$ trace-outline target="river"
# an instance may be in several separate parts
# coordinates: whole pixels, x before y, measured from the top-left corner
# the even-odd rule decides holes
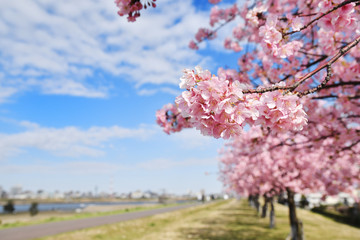
[[[39,203],[38,205],[38,209],[40,212],[43,211],[74,211],[77,209],[83,209],[87,207],[87,206],[94,205],[102,206],[107,205],[137,205],[152,204],[156,204],[159,202],[155,201],[125,201],[123,202],[89,202],[83,203],[79,202],[63,203]],[[16,204],[18,205],[14,205],[15,209],[15,213],[25,212],[29,211],[30,205],[31,204]],[[1,205],[0,207],[0,213],[5,213],[3,212],[3,208]]]

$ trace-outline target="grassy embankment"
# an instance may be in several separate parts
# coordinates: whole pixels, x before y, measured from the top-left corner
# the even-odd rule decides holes
[[[122,239],[151,240],[180,240],[184,239],[215,240],[284,240],[289,232],[287,208],[281,205],[276,205],[276,222],[277,224],[275,229],[269,229],[268,224],[268,219],[264,219],[257,217],[255,210],[249,207],[246,201],[239,202],[235,200],[229,201],[222,201],[191,208],[179,211],[167,213],[145,218],[87,229],[45,238],[43,240],[62,240],[105,239],[109,240]],[[305,235],[307,240],[360,240],[360,229],[339,223],[309,211],[299,209],[298,214],[304,224]]]
[[[172,206],[179,205],[179,204],[172,203],[170,204],[148,205],[141,206],[135,205],[129,205],[125,206],[121,209],[111,211],[101,212],[103,211],[95,212],[84,212],[80,213],[68,212],[51,212],[53,211],[45,212],[40,212],[39,214],[32,217],[27,213],[20,213],[12,215],[4,214],[0,215],[0,229],[32,225],[40,224],[44,223],[62,221],[93,217],[112,215],[125,213],[153,209]]]

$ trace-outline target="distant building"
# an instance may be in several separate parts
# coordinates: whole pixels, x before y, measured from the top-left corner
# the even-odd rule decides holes
[[[117,196],[121,199],[125,199],[129,198],[129,194],[125,193],[122,193]]]
[[[53,198],[56,199],[64,199],[65,198],[65,194],[60,192],[56,190],[53,195]]]
[[[146,190],[143,194],[143,197],[148,199],[153,198],[158,198],[159,194],[156,193],[149,190],[147,192]]]
[[[4,199],[8,198],[8,194],[4,189],[1,194],[0,198]]]
[[[316,206],[325,205],[333,205],[341,203],[342,204],[346,204],[350,206],[354,205],[355,200],[354,199],[350,194],[346,193],[339,193],[338,195],[330,196],[326,196],[324,200],[323,198],[323,194],[319,192],[318,193],[314,193],[306,194],[306,198],[309,203],[309,208],[318,207]],[[301,194],[295,194],[294,199],[297,205],[299,203],[301,199]]]
[[[10,193],[8,193],[12,196],[15,196],[22,193],[22,186],[18,185],[15,186],[14,186],[10,189]]]
[[[130,198],[134,199],[138,199],[143,198],[144,195],[142,191],[138,190],[130,193]]]

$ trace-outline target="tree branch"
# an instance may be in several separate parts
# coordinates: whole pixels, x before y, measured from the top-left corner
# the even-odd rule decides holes
[[[300,30],[288,32],[283,34],[283,37],[290,35],[294,33],[299,32],[307,28],[315,22],[317,21],[328,14],[350,3],[355,2],[359,2],[360,0],[348,0],[341,3],[333,8],[322,14],[318,17],[314,19],[300,29]]]
[[[326,68],[330,66],[337,61],[340,57],[344,56],[347,52],[349,52],[351,48],[355,47],[360,41],[360,36],[359,36],[347,45],[339,50],[340,51],[327,62],[321,65],[314,70],[302,77],[294,84],[290,87],[289,91],[294,91],[298,86],[311,77],[326,67]]]
[[[249,89],[243,90],[244,95],[245,94],[258,93],[263,93],[278,90],[287,90],[285,94],[293,91],[301,84],[324,68],[328,68],[328,71],[332,64],[336,62],[339,58],[343,56],[347,53],[360,42],[360,36],[359,36],[347,45],[340,49],[338,53],[331,58],[328,62],[324,63],[316,68],[316,69],[312,71],[300,78],[297,82],[290,86],[274,86],[256,89]],[[325,87],[326,83],[330,80],[329,71],[328,72],[327,76],[325,79],[322,84],[319,85],[316,90],[317,91]],[[331,70],[330,73],[331,75]]]
[[[343,150],[351,150],[351,148],[358,144],[359,142],[360,144],[360,139],[350,145],[341,149],[341,150],[345,151]]]
[[[332,75],[331,65],[328,65],[327,68],[327,75],[322,83],[316,87],[313,88],[301,93],[299,92],[297,93],[299,97],[301,97],[305,95],[313,93],[320,90],[321,89],[328,83]]]
[[[322,88],[323,89],[335,88],[341,86],[353,86],[360,85],[360,81],[351,81],[347,82],[341,82],[327,85]]]

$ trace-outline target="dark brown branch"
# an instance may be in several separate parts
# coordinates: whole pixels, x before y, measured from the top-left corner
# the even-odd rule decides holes
[[[202,41],[206,39],[210,39],[213,35],[223,27],[230,22],[235,19],[236,15],[231,15],[227,20],[218,26],[218,27],[213,30],[205,37],[196,43],[197,44],[201,43]]]
[[[334,98],[338,98],[338,96],[336,95],[325,95],[323,96],[316,96],[311,98],[314,99],[321,99]]]
[[[360,143],[360,139],[350,145],[341,149],[344,151],[345,150],[351,150],[352,148],[353,147],[359,143]]]
[[[341,3],[333,8],[322,14],[318,17],[314,19],[300,29],[300,30],[288,32],[283,34],[284,37],[288,35],[290,35],[294,33],[299,32],[307,28],[315,22],[317,21],[328,14],[350,3],[355,2],[359,2],[360,0],[348,0]]]
[[[355,118],[360,118],[360,115],[349,115],[345,116],[337,119],[342,119]]]
[[[359,36],[347,45],[339,50],[340,51],[327,62],[321,65],[314,70],[302,77],[294,84],[290,87],[289,91],[294,91],[298,86],[311,77],[326,67],[326,68],[330,66],[337,61],[340,57],[344,56],[347,52],[349,52],[351,48],[355,47],[360,41],[360,36]]]
[[[336,95],[330,94],[332,95],[317,96],[311,98],[314,99],[321,99],[334,98],[338,98],[338,96]],[[350,100],[355,99],[360,99],[360,95],[350,95],[352,96],[348,96],[346,97]]]
[[[329,56],[326,55],[322,55],[321,57],[313,62],[309,63],[305,65],[302,65],[306,68],[308,68],[324,60]]]
[[[274,91],[279,90],[287,90],[291,87],[281,86],[270,86],[272,87],[263,88],[251,89],[243,90],[242,92],[245,94],[258,93],[262,93]]]
[[[335,88],[341,86],[353,86],[360,85],[360,81],[350,81],[348,82],[341,82],[327,85],[322,88],[322,89],[326,89]]]
[[[324,81],[319,85],[318,86],[301,93],[299,92],[297,93],[299,97],[301,97],[305,95],[313,93],[320,90],[321,89],[328,83],[332,75],[331,65],[328,65],[327,68],[327,76],[326,76]]]
[[[309,53],[305,51],[299,50],[299,52],[304,54],[307,55],[319,57],[325,57],[325,58],[329,56],[323,54],[319,54]]]
[[[314,75],[320,71],[324,68],[328,68],[327,69],[341,57],[345,55],[348,52],[360,42],[360,36],[359,36],[347,45],[339,50],[339,52],[335,55],[328,61],[319,66],[314,70],[305,75],[298,80],[297,82],[290,86],[274,86],[262,88],[255,89],[251,89],[243,90],[244,95],[245,94],[258,93],[263,93],[278,90],[287,90],[285,93],[291,92],[295,90],[298,86]],[[329,81],[329,79],[325,79],[326,83],[324,84],[320,84],[324,86],[325,88],[325,84]],[[322,88],[320,88],[316,90],[320,90]]]

